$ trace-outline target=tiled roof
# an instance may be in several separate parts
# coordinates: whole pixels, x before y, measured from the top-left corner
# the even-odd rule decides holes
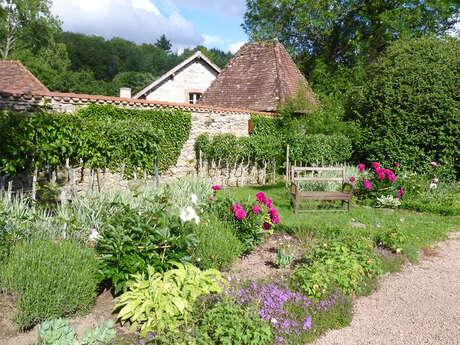
[[[28,94],[36,92],[50,92],[21,62],[14,60],[0,60],[0,91],[13,93]]]
[[[265,41],[245,44],[232,59],[203,95],[199,103],[203,105],[233,108],[242,108],[260,111],[276,111],[286,98],[296,96],[302,85],[308,99],[313,104],[318,104],[317,99],[307,82],[282,44],[277,40]]]
[[[124,98],[108,96],[54,92],[36,92],[24,94],[15,92],[2,91],[0,88],[0,98],[9,98],[15,100],[25,99],[26,100],[32,100],[53,99],[60,102],[78,105],[101,104],[111,104],[117,106],[125,106],[142,108],[165,109],[176,109],[185,111],[202,112],[214,112],[232,114],[254,114],[272,117],[279,117],[282,115],[271,112],[263,112],[237,108],[228,108],[209,106],[194,104],[185,104],[169,102],[144,100],[140,99]]]

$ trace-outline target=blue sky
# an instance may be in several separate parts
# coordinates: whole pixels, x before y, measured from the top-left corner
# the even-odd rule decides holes
[[[175,50],[191,47],[201,44],[209,48],[218,48],[222,50],[235,52],[248,38],[241,27],[246,6],[246,0],[54,0],[52,10],[63,22],[62,26],[64,30],[97,35],[109,38],[117,36],[140,43],[153,43],[163,32],[170,39]]]

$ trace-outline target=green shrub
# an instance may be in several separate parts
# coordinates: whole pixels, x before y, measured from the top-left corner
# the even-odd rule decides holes
[[[460,143],[458,139],[460,134],[460,100],[457,93],[460,88],[460,40],[456,38],[441,38],[433,36],[414,39],[399,39],[392,42],[378,60],[370,66],[369,81],[350,98],[347,112],[349,119],[357,120],[361,128],[361,135],[355,147],[361,159],[377,160],[387,166],[393,166],[397,161],[408,170],[427,172],[432,161],[442,164],[450,168],[450,178],[460,177]]]
[[[64,241],[31,239],[16,245],[6,264],[0,269],[1,285],[9,292],[18,294],[17,312],[14,316],[15,323],[22,329],[27,329],[42,321],[50,318],[76,314],[81,314],[89,312],[93,304],[99,282],[97,278],[97,262],[94,250],[88,247],[83,247],[74,242],[65,240]]]
[[[268,322],[260,318],[256,309],[249,310],[245,307],[226,301],[221,301],[213,308],[208,311],[203,318],[198,327],[199,331],[206,334],[210,340],[202,343],[205,344],[240,345],[240,344],[251,345],[255,345],[270,344],[273,337],[273,332]]]
[[[86,345],[107,344],[115,338],[117,332],[113,329],[114,325],[114,322],[110,320],[105,322],[99,327],[95,329],[87,329],[80,340],[77,339],[77,335],[67,319],[53,319],[55,320],[45,321],[40,324],[38,328],[38,342],[34,345]]]
[[[99,267],[104,279],[110,280],[115,288],[115,293],[118,293],[126,288],[126,284],[132,274],[147,274],[147,268],[151,267],[157,271],[163,272],[173,267],[175,262],[187,263],[191,260],[190,254],[196,243],[196,238],[191,232],[191,225],[181,221],[179,217],[168,213],[168,205],[163,196],[159,196],[154,202],[156,207],[148,212],[133,208],[125,204],[119,204],[113,213],[100,230],[101,238],[97,241],[96,248],[101,257]]]
[[[382,273],[380,258],[373,250],[372,242],[363,238],[359,240],[354,239],[351,243],[338,242],[324,243],[314,249],[311,254],[306,255],[307,264],[300,265],[295,270],[292,277],[293,286],[298,286],[301,291],[311,298],[320,299],[327,294],[332,293],[337,288],[345,294],[350,294],[354,292],[360,292],[366,279],[371,278]]]
[[[270,117],[262,115],[256,115],[252,114],[251,119],[254,125],[254,130],[253,135],[268,136],[280,136],[281,126],[283,119],[276,117]]]
[[[177,264],[177,268],[161,273],[155,272],[154,268],[148,267],[148,278],[146,279],[140,274],[131,275],[135,279],[128,284],[129,290],[120,296],[114,310],[119,310],[118,317],[124,324],[128,319],[131,323],[131,331],[139,329],[141,336],[145,337],[148,332],[161,332],[175,329],[188,321],[195,302],[200,295],[214,293],[220,293],[222,289],[221,285],[225,283],[219,271],[215,270],[200,271],[196,266]]]
[[[198,243],[193,253],[194,261],[196,265],[203,269],[215,268],[219,269],[233,262],[242,254],[243,248],[241,243],[235,235],[234,231],[230,225],[222,222],[216,218],[212,218],[206,221],[202,221],[197,227],[195,233]]]

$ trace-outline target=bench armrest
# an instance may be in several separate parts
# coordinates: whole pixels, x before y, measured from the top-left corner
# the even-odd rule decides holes
[[[346,187],[349,186],[350,188],[349,194],[350,192],[352,195],[353,191],[353,185],[347,182],[344,182],[342,186],[342,192],[344,192]]]

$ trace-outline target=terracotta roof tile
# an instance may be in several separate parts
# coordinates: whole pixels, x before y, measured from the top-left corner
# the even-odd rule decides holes
[[[287,97],[295,97],[302,84],[312,105],[318,103],[317,99],[307,82],[282,44],[277,40],[265,41],[245,44],[232,59],[218,77],[204,93],[199,103],[203,105],[233,108],[243,108],[255,110],[272,112],[277,110]]]
[[[0,91],[13,93],[30,94],[36,92],[50,92],[21,62],[14,60],[0,60]]]

